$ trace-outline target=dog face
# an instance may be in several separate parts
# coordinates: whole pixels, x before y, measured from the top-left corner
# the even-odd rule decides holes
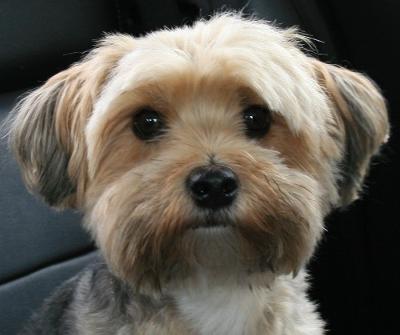
[[[124,280],[157,284],[186,273],[195,265],[236,267],[245,273],[259,273],[271,270],[280,273],[296,272],[310,256],[321,234],[323,218],[332,208],[351,203],[360,189],[371,157],[388,136],[388,123],[384,101],[376,87],[366,77],[344,69],[325,64],[305,55],[297,45],[303,38],[293,30],[280,30],[261,21],[249,20],[233,15],[220,15],[189,27],[153,33],[138,39],[122,35],[108,36],[80,63],[53,77],[43,86],[26,97],[17,107],[11,128],[10,139],[29,189],[39,193],[53,206],[79,208],[86,213],[86,225],[93,235],[112,270]]]

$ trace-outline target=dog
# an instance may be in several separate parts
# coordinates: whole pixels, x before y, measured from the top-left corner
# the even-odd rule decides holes
[[[307,276],[305,267],[322,235],[324,218],[334,209],[346,206],[358,198],[371,159],[388,139],[389,125],[385,102],[377,86],[365,75],[319,61],[303,49],[309,40],[295,29],[278,28],[265,21],[232,13],[222,13],[189,26],[153,32],[138,38],[121,34],[107,35],[80,62],[57,74],[21,100],[12,113],[9,129],[9,142],[19,164],[27,188],[56,209],[71,208],[84,212],[84,225],[95,241],[102,255],[97,262],[59,287],[34,317],[24,334],[95,334],[270,335],[319,335],[324,333],[324,323],[307,295]]]

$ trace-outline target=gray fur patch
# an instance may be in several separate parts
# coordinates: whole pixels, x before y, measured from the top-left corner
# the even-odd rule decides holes
[[[40,88],[27,96],[15,108],[16,115],[12,117],[10,136],[10,144],[16,155],[17,159],[22,167],[25,181],[31,190],[42,195],[46,202],[53,206],[58,204],[69,195],[75,192],[75,187],[68,176],[67,169],[69,161],[69,156],[59,142],[56,137],[54,113],[59,95],[63,85],[59,84],[51,87]]]
[[[128,334],[134,334],[137,327],[151,318],[153,322],[163,322],[163,309],[166,305],[167,301],[153,299],[149,297],[135,293],[125,284],[111,274],[103,261],[99,259],[96,263],[89,266],[79,274],[59,287],[50,298],[46,300],[39,312],[35,314],[20,335],[39,335],[49,334],[76,335],[80,334],[91,335],[104,335],[117,334],[122,330],[128,330]]]
[[[370,87],[363,86],[358,83],[353,82],[351,78],[342,77],[334,74],[334,78],[351,114],[349,118],[343,117],[345,132],[345,151],[343,159],[340,164],[342,173],[342,177],[338,184],[343,204],[348,204],[357,197],[357,193],[361,191],[365,175],[367,174],[371,157],[376,153],[382,143],[382,135],[385,122],[385,115],[386,111],[384,101],[380,94],[379,89],[372,81],[366,78],[363,80],[368,81]]]

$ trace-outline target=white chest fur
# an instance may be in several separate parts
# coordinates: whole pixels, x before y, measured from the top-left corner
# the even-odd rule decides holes
[[[255,328],[258,320],[262,317],[262,309],[261,302],[256,292],[252,291],[249,286],[233,284],[210,286],[204,281],[196,281],[196,285],[178,290],[174,295],[180,313],[196,334],[203,335],[238,335],[249,334],[251,329]]]
[[[256,289],[250,289],[250,285],[227,279],[225,284],[219,280],[211,280],[209,275],[200,275],[193,281],[173,290],[173,296],[180,314],[189,328],[197,335],[322,335],[324,326],[315,310],[315,306],[306,298],[306,284],[304,273],[300,273],[296,280],[288,276],[282,276],[265,286],[260,286]]]

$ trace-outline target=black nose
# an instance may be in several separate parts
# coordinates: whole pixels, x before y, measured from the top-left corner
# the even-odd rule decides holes
[[[231,169],[224,167],[216,167],[200,167],[193,170],[187,179],[187,186],[195,203],[201,208],[217,209],[231,205],[236,196],[238,188],[238,184],[237,177]]]

